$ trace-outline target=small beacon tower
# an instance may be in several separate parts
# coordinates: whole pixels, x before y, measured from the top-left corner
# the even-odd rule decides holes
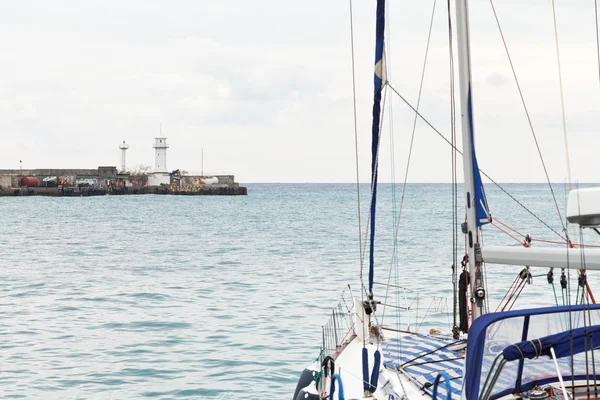
[[[166,141],[166,137],[156,137],[153,147],[155,150],[155,167],[154,172],[167,172],[166,157],[166,151],[169,146]]]
[[[120,145],[119,147],[121,151],[121,171],[125,171],[126,169],[126,151],[129,147],[129,145],[124,142],[126,141],[123,141]]]

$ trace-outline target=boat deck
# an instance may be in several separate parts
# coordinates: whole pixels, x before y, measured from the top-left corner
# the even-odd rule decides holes
[[[448,374],[451,380],[451,386],[452,398],[459,398],[462,390],[463,380],[464,351],[451,350],[467,341],[457,341],[449,337],[431,336],[416,334],[402,334],[400,338],[388,337],[382,345],[384,366],[388,368],[399,369],[404,373],[423,390],[431,395],[435,378],[442,371]],[[445,398],[447,393],[445,384],[439,384],[438,391],[441,398]]]

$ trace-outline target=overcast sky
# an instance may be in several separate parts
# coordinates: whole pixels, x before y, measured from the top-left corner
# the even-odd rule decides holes
[[[153,138],[159,134],[159,123],[171,146],[168,152],[168,168],[201,171],[200,149],[204,148],[204,171],[235,174],[239,182],[350,182],[355,179],[348,1],[200,0],[10,1],[0,2],[0,120],[3,142],[0,168],[32,168],[81,168],[120,164],[119,142],[129,142],[128,167],[154,164]],[[476,141],[480,167],[500,182],[544,181],[544,175],[488,1],[471,1],[471,23]],[[550,0],[503,1],[496,5],[552,181],[564,182],[567,177]],[[600,98],[593,1],[557,0],[557,13],[573,181],[596,182],[600,179],[599,157]],[[433,1],[393,1],[390,7],[391,83],[412,102],[416,101]],[[359,143],[362,180],[368,181],[372,88],[375,1],[354,0],[354,13]],[[449,135],[448,41],[445,2],[438,1],[420,111],[445,134]],[[450,148],[425,125],[418,122],[409,181],[441,182],[450,180]],[[397,99],[393,99],[395,157],[397,181],[403,176],[413,116]],[[381,179],[390,180],[390,130],[385,128],[382,140]]]

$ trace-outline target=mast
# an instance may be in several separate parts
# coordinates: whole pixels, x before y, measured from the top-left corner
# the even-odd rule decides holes
[[[462,230],[467,236],[467,249],[469,260],[470,300],[472,307],[472,319],[474,320],[485,312],[485,292],[480,267],[480,263],[476,261],[476,252],[480,247],[480,239],[478,231],[479,226],[489,222],[489,213],[475,153],[472,103],[471,68],[468,10],[468,0],[456,0],[457,28],[457,39],[459,74],[461,110],[461,119],[463,146],[464,180],[465,204],[467,221]]]

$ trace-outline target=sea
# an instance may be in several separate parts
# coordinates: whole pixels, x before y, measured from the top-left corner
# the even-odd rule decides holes
[[[367,286],[370,185],[342,184],[247,184],[248,196],[175,196],[153,195],[64,198],[38,197],[0,198],[0,398],[77,399],[191,398],[196,399],[291,399],[300,373],[319,355],[323,329],[344,290],[350,285],[355,296],[361,294],[361,269]],[[449,184],[383,184],[378,187],[375,226],[374,265],[374,295],[386,304],[411,300],[413,316],[394,311],[390,323],[397,321],[405,328],[449,332],[453,323],[453,242],[457,242],[457,264],[464,254],[464,235],[453,238],[453,186]],[[489,208],[496,223],[483,227],[484,243],[520,246],[524,235],[530,234],[536,246],[551,245],[537,240],[564,242],[564,229],[578,242],[600,244],[600,235],[564,228],[567,191],[564,184],[553,184],[553,196],[547,184],[491,184],[486,186]],[[578,290],[575,272],[567,273],[572,284],[567,294],[558,286],[561,271],[554,271],[554,289],[547,279],[548,268],[531,268],[532,282],[525,285],[513,308],[562,304],[566,294],[575,302]],[[486,280],[491,312],[495,309],[523,267],[493,266],[487,267]],[[464,221],[462,187],[458,186],[457,222]],[[599,280],[589,273],[590,288],[597,291]]]

